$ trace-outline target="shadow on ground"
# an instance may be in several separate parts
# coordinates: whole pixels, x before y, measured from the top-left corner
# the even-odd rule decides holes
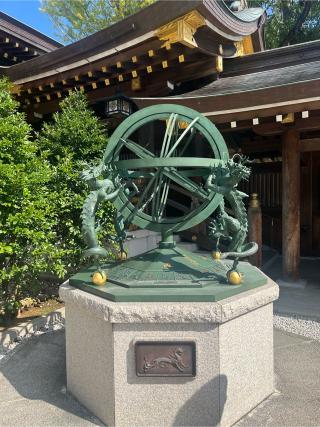
[[[281,331],[275,330],[274,336],[275,358],[275,393],[247,415],[234,425],[234,427],[263,427],[267,426],[274,427],[319,427],[320,423],[320,343],[307,338]]]
[[[24,344],[20,345],[18,349],[9,359],[0,365],[0,427],[9,426],[82,426],[103,425],[66,392],[65,351],[65,339],[64,330],[33,337]]]
[[[278,313],[318,319],[320,320],[320,258],[302,258],[300,264],[301,278],[305,279],[307,283],[305,288],[298,288],[280,287],[280,295],[279,300],[275,301],[274,306],[274,311]],[[263,268],[263,271],[274,280],[280,279],[282,272],[282,258],[278,257],[272,264],[266,268]]]
[[[301,278],[306,279],[309,285],[313,286],[317,286],[320,291],[320,280],[319,276],[320,266],[320,258],[313,258],[315,257],[306,258],[302,257],[300,260],[300,274]],[[266,264],[262,269],[265,273],[269,275],[274,281],[282,277],[282,256],[278,256],[272,259],[275,260],[270,264],[266,263]]]

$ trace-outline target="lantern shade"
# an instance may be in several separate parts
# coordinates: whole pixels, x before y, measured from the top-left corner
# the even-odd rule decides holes
[[[134,109],[134,105],[130,99],[122,95],[118,95],[107,99],[105,103],[105,113],[106,117],[114,116],[117,115],[124,116],[128,116],[133,113]]]

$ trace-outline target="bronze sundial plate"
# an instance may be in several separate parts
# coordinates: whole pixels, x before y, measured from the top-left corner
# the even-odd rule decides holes
[[[209,256],[204,256],[193,253],[181,248],[177,247],[170,250],[157,249],[119,263],[101,265],[108,275],[108,282],[102,286],[96,286],[92,284],[91,277],[98,266],[90,266],[71,277],[69,281],[70,285],[112,301],[119,302],[211,302],[219,301],[237,294],[265,285],[267,281],[266,275],[248,263],[239,263],[239,270],[243,275],[243,284],[233,286],[228,284],[226,274],[233,262],[229,260],[215,261]]]
[[[189,341],[139,341],[135,343],[136,375],[140,377],[196,377],[196,346],[195,342]]]

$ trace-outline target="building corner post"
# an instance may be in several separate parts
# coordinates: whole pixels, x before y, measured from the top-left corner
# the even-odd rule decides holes
[[[297,281],[299,277],[300,249],[300,140],[298,131],[294,129],[288,129],[282,135],[282,254],[283,262],[282,266],[283,274],[284,281]]]

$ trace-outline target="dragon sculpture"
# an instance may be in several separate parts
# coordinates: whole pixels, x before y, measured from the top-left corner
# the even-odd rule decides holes
[[[146,372],[151,369],[158,368],[166,368],[168,364],[175,368],[180,372],[184,372],[185,368],[186,369],[190,367],[184,363],[183,358],[184,353],[183,348],[179,347],[171,351],[168,357],[160,357],[156,358],[151,362],[148,361],[146,357],[144,357],[144,365],[143,369],[145,373]]]
[[[226,245],[226,251],[220,255],[222,259],[230,257],[235,258],[234,268],[236,267],[239,258],[247,257],[252,255],[258,250],[258,246],[255,242],[245,243],[248,230],[248,223],[246,210],[243,199],[249,196],[237,189],[238,183],[243,179],[248,180],[251,170],[247,165],[250,162],[247,157],[236,154],[223,165],[212,170],[205,184],[207,190],[221,194],[225,197],[218,207],[215,217],[211,222],[209,226],[209,236],[217,241],[216,248],[219,251],[220,240],[223,240]],[[228,215],[225,204],[226,200],[234,216]]]
[[[123,183],[115,173],[102,162],[99,166],[89,168],[82,172],[81,177],[87,184],[91,190],[84,203],[81,216],[82,220],[82,234],[87,248],[84,253],[85,257],[93,256],[96,258],[105,257],[109,254],[104,248],[99,245],[97,234],[99,227],[96,223],[96,213],[100,204],[106,201],[115,201],[121,188],[127,194],[131,193],[131,198],[140,192],[134,182]],[[127,236],[126,230],[126,224],[121,214],[116,212],[114,220],[115,235],[109,237],[120,246],[120,253],[124,253],[124,242]],[[133,192],[131,192],[129,187],[133,187]],[[105,179],[100,179],[101,176]]]
[[[106,250],[99,245],[97,234],[98,228],[96,224],[96,213],[99,206],[102,202],[115,200],[120,190],[119,186],[120,182],[117,178],[113,178],[112,171],[107,170],[106,166],[103,163],[98,166],[89,168],[82,172],[81,177],[87,184],[91,190],[84,203],[81,216],[82,220],[82,233],[87,248],[84,254],[85,257],[95,256],[96,257],[104,257],[108,254]],[[108,176],[102,180],[98,178],[104,175]]]

